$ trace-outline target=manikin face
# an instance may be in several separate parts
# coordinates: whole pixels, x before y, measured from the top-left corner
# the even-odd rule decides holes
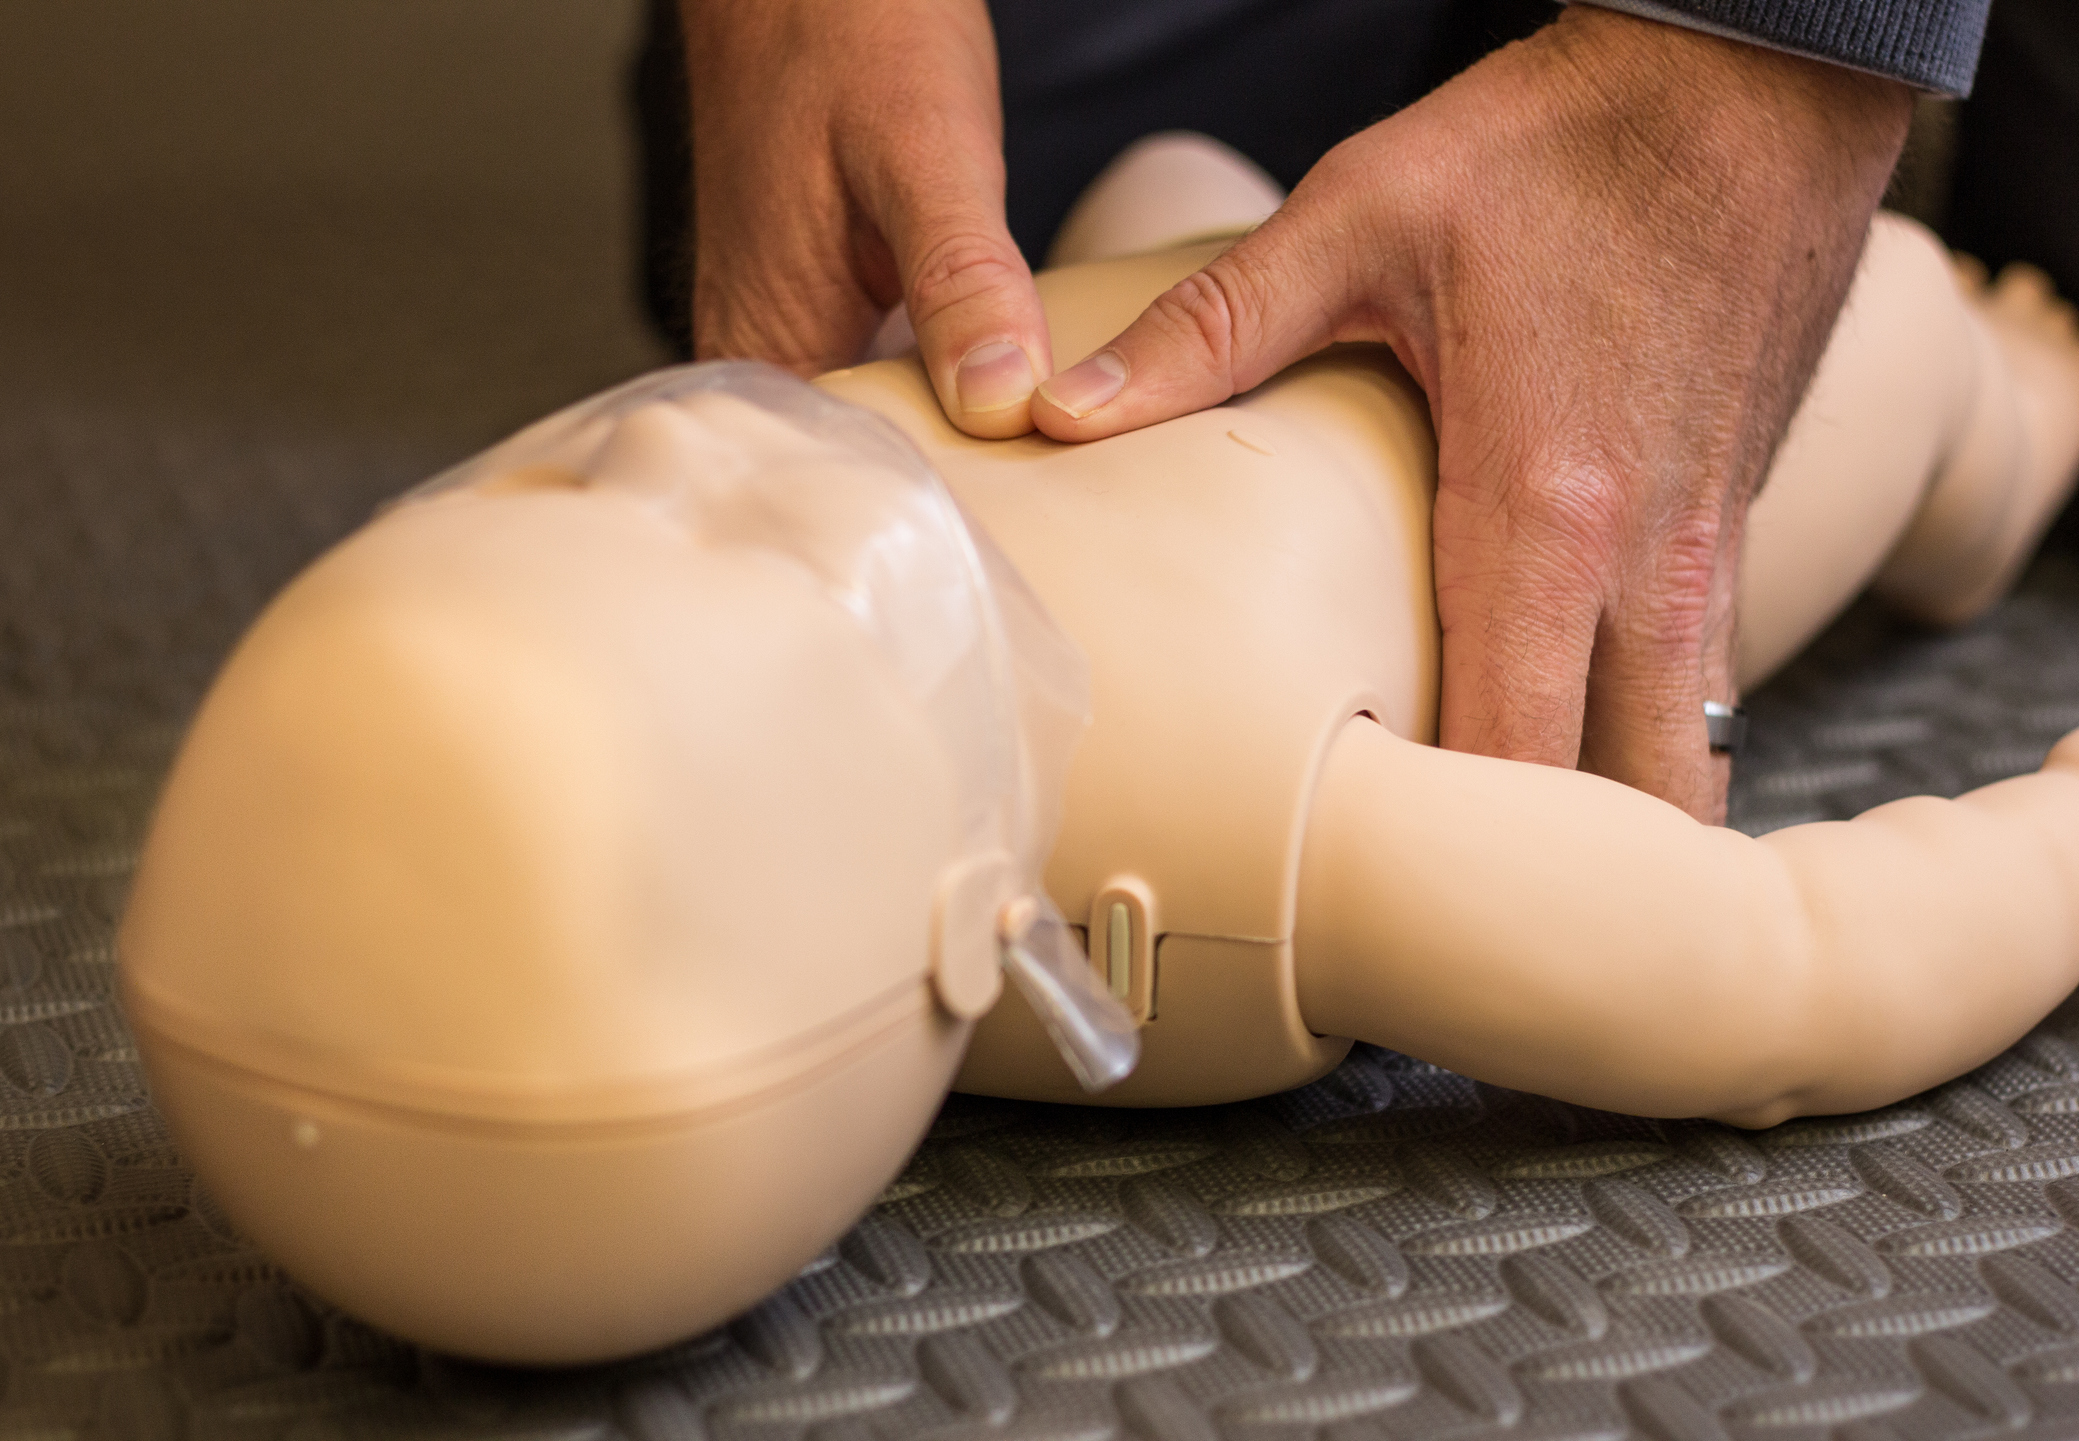
[[[914,1146],[957,1066],[971,1020],[1000,988],[996,918],[1035,878],[1046,838],[1019,807],[1028,779],[1016,683],[972,538],[922,462],[863,416],[772,372],[701,368],[653,377],[538,426],[389,511],[303,574],[262,616],[214,685],[168,780],[121,937],[124,998],[168,1123],[233,1222],[296,1277],[349,1311],[431,1345],[506,1361],[576,1361],[630,1353],[715,1325],[779,1283],[854,1221]]]
[[[954,763],[891,656],[809,560],[744,535],[775,524],[780,487],[728,484],[789,472],[837,495],[823,559],[844,557],[843,525],[862,535],[873,469],[724,395],[605,418],[579,464],[531,456],[393,509],[299,577],[248,634],[205,702],[164,793],[121,940],[125,997],[168,1124],[234,1222],[291,1273],[349,1311],[426,1343],[501,1360],[574,1361],[641,1350],[719,1323],[826,1247],[897,1170],[943,1094],[967,1032],[934,985],[934,905],[965,844]],[[689,504],[701,483],[738,503]]]
[[[961,845],[953,774],[930,725],[856,618],[802,562],[734,533],[787,523],[746,486],[741,504],[690,511],[679,478],[794,466],[841,498],[869,491],[872,470],[724,395],[648,405],[608,425],[589,473],[535,463],[393,510],[298,580],[249,636],[205,707],[169,793],[132,929],[160,979],[218,1018],[243,1017],[255,1030],[442,1079],[458,1103],[513,1090],[612,1111],[643,1087],[761,1050],[927,971],[933,888]]]

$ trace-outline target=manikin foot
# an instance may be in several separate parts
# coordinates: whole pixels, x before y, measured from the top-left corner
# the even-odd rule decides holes
[[[1967,256],[1953,261],[1959,288],[1974,324],[1978,374],[1975,396],[1946,463],[1928,493],[1918,517],[1876,580],[1875,590],[1901,611],[1932,624],[1952,626],[1970,622],[2006,594],[2079,481],[2079,328],[2072,306],[2057,296],[2044,273],[2029,265],[2011,265],[1989,284],[1983,266]]]
[[[1970,268],[1958,267],[1967,299],[1980,311],[2005,359],[2016,383],[2026,444],[2017,502],[2038,535],[2069,497],[2079,476],[2079,319],[2072,304],[2058,297],[2045,273],[2029,264],[2010,264],[1990,286],[1985,285],[1983,268],[1973,262]]]

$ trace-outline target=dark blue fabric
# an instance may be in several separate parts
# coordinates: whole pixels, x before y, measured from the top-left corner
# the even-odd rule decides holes
[[[1775,45],[1896,78],[1944,94],[1961,95],[1970,91],[1992,0],[1657,0],[1665,8]]]
[[[994,0],[990,7],[1004,69],[1005,100],[1011,104],[1067,88],[1079,87],[1146,68],[1176,50],[1218,35],[1223,29],[1277,7],[1283,0],[1094,0],[1049,0],[1045,4],[1011,0]]]
[[[1204,132],[1248,155],[1288,189],[1334,144],[1418,98],[1498,45],[1529,33],[1556,14],[1556,0],[991,0],[1002,74],[1010,227],[1021,248],[1036,264],[1072,201],[1112,157],[1142,135],[1175,128]]]
[[[1961,110],[1952,194],[1944,234],[1950,245],[1981,258],[1995,270],[2012,261],[2028,261],[2047,271],[2064,297],[2079,297],[2079,0],[1997,0],[1986,39],[1976,92]]]
[[[1661,8],[1776,45],[1847,64],[1948,94],[1964,94],[1970,87],[1992,0],[1651,0]],[[1016,101],[1010,82],[1042,91],[1132,72],[1180,49],[1220,36],[1277,10],[1294,8],[1293,0],[992,0],[991,8],[1006,55],[1007,101]]]

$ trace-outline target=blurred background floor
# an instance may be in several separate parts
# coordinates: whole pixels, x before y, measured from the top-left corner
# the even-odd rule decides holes
[[[660,362],[629,279],[634,208],[622,84],[638,19],[632,3],[452,0],[368,8],[236,0],[181,6],[88,0],[73,6],[0,6],[0,473],[9,530],[0,599],[0,674],[38,695],[117,686],[125,655],[158,680],[177,651],[199,678],[259,604],[306,558],[366,515],[375,502],[553,407]]]

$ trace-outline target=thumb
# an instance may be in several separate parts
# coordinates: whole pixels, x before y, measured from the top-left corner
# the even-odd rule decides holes
[[[1009,234],[998,207],[995,214],[940,212],[924,216],[895,246],[908,311],[923,360],[946,416],[967,435],[992,439],[1021,435],[1032,429],[1030,402],[1036,383],[1052,370],[1049,332],[1030,270]]]
[[[1349,284],[1344,267],[1305,239],[1309,227],[1288,208],[1159,297],[1112,343],[1040,385],[1031,406],[1034,425],[1052,438],[1077,441],[1096,439],[1207,408],[1250,388],[1335,339]]]

